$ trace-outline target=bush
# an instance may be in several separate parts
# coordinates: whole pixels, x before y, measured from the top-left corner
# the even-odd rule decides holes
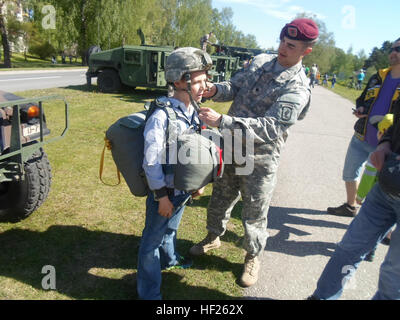
[[[46,43],[36,45],[32,45],[29,49],[29,51],[30,53],[40,57],[40,59],[44,59],[48,58],[53,55],[56,54],[56,50],[50,43],[46,42]]]

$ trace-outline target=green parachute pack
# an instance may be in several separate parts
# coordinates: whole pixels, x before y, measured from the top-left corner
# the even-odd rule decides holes
[[[105,149],[111,150],[112,157],[117,167],[118,185],[121,181],[120,174],[121,173],[133,195],[141,197],[145,196],[150,192],[143,167],[144,151],[144,137],[143,135],[146,121],[157,108],[162,108],[167,114],[168,119],[167,136],[167,147],[176,142],[178,154],[177,161],[173,164],[174,178],[174,186],[176,189],[188,192],[193,192],[214,181],[223,175],[223,161],[222,151],[210,137],[215,136],[215,131],[209,130],[203,130],[203,134],[195,133],[176,135],[177,121],[175,112],[168,102],[164,102],[159,99],[156,99],[142,111],[121,118],[111,125],[106,132],[105,137],[105,144],[102,154],[100,164],[100,178],[102,182],[106,184],[102,178],[104,162]]]

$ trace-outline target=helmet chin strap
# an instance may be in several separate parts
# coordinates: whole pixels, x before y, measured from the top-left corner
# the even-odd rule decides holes
[[[187,84],[187,87],[186,92],[188,93],[190,100],[190,101],[197,113],[201,112],[200,111],[200,108],[198,103],[194,100],[191,91],[191,75],[188,73],[186,73],[184,77]]]
[[[188,73],[184,75],[187,86],[186,92],[188,93],[190,100],[191,103],[195,110],[198,114],[200,113],[200,109],[199,105],[193,98],[191,90],[191,75]],[[203,121],[200,120],[200,125],[198,129],[198,131],[200,134],[203,126]]]

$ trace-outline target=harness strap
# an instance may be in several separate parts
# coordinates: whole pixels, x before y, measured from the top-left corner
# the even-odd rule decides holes
[[[170,107],[169,106],[165,106],[164,109],[167,114],[168,121],[167,134],[167,146],[172,144],[177,138],[177,119],[175,111]]]
[[[112,148],[111,142],[105,137],[104,139],[105,143],[103,149],[100,161],[99,176],[102,183],[108,186],[116,186],[120,184],[121,182],[120,172],[118,168],[116,168],[117,170],[118,183],[116,184],[109,184],[105,182],[104,181],[102,177],[103,173],[104,164],[105,150],[111,150]]]

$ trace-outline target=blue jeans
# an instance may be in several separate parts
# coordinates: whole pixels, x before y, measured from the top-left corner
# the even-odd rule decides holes
[[[355,136],[353,136],[347,150],[343,171],[343,175],[342,177],[344,181],[355,181],[359,179],[362,173],[363,165],[368,160],[369,154],[375,150],[375,147],[370,145],[365,141],[362,141]]]
[[[313,295],[319,299],[336,299],[341,296],[344,286],[360,263],[371,250],[375,248],[393,226],[400,223],[400,198],[393,198],[382,191],[378,183],[377,183],[368,194],[358,214],[353,220],[340,243],[338,244],[335,252],[325,267],[317,284],[317,288]],[[398,227],[392,232],[389,250],[380,268],[380,272],[378,289],[373,299],[400,299],[400,228]],[[362,290],[362,287],[356,287],[357,290]]]
[[[151,191],[146,199],[146,218],[145,227],[142,234],[138,257],[137,280],[137,290],[140,299],[151,300],[158,300],[162,299],[160,290],[161,284],[161,270],[177,264],[179,255],[176,251],[176,243],[177,231],[184,211],[184,207],[175,212],[171,218],[166,218],[158,214],[158,202],[154,201],[154,197]],[[171,196],[170,199],[174,207],[178,207],[187,196],[186,194],[175,196]]]

